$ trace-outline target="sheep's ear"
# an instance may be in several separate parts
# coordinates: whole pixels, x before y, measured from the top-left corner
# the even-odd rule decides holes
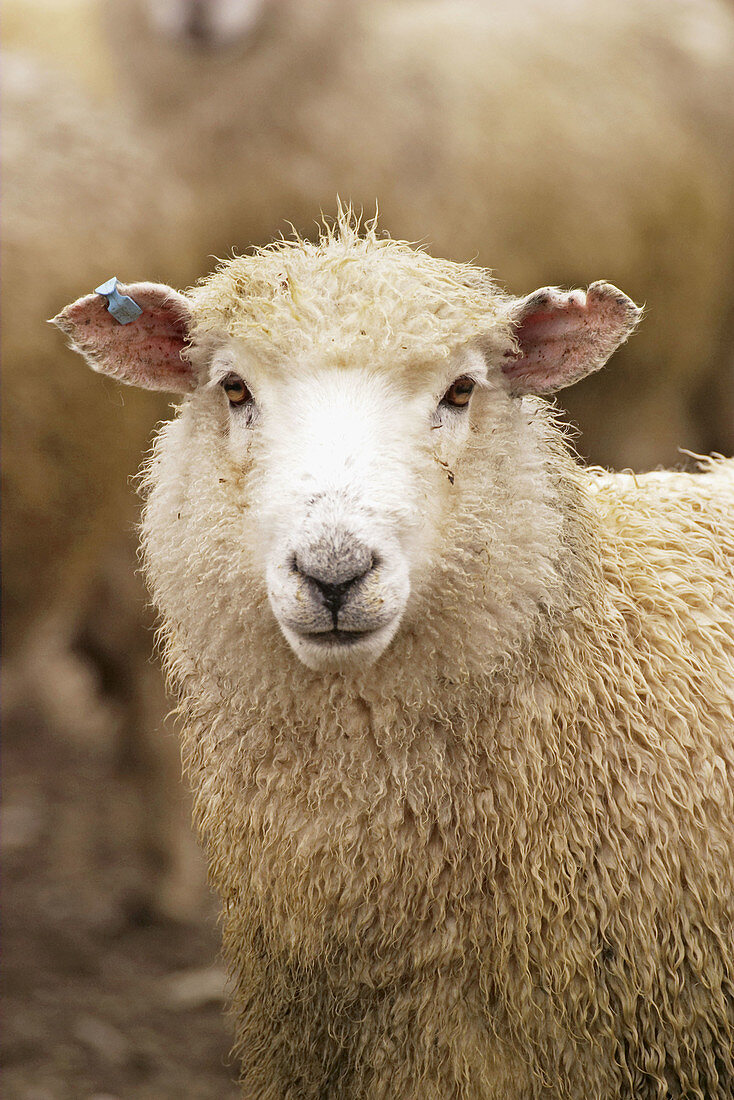
[[[567,292],[551,287],[540,289],[527,297],[516,301],[509,312],[518,349],[506,353],[502,368],[513,395],[546,394],[564,388],[602,367],[614,350],[627,339],[640,319],[642,311],[624,294],[607,282],[594,282],[585,293],[582,289]]]
[[[51,320],[70,338],[71,346],[85,357],[94,370],[110,375],[125,383],[148,389],[177,393],[189,392],[195,388],[196,380],[192,366],[184,356],[191,317],[191,304],[187,298],[164,284],[138,283],[123,286],[112,279],[99,290],[70,304]]]

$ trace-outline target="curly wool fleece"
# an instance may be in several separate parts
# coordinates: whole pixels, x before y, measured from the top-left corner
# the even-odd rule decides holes
[[[577,1100],[730,1099],[734,1091],[734,462],[706,460],[696,474],[613,475],[575,463],[545,402],[496,397],[503,419],[484,432],[479,411],[454,481],[426,499],[441,537],[394,640],[375,665],[364,671],[315,673],[297,661],[269,609],[265,584],[242,545],[257,522],[256,467],[223,471],[218,438],[198,415],[196,393],[161,432],[151,464],[143,528],[146,568],[159,609],[168,670],[179,694],[184,754],[214,884],[222,898],[225,953],[231,968],[244,1095],[255,1098],[481,1098]],[[316,246],[296,243],[230,263],[193,295],[200,342],[224,319],[227,332],[244,323],[257,337],[258,352],[287,360],[291,340],[329,347],[344,316],[350,348],[361,332],[379,332],[398,356],[440,326],[425,293],[426,272],[454,271],[442,287],[452,328],[466,307],[464,273],[371,235],[362,240],[343,227]],[[280,297],[279,310],[306,302],[287,325],[252,288],[271,287],[274,268],[304,293]],[[399,296],[379,272],[393,263],[403,272]],[[340,295],[310,294],[339,272]]]

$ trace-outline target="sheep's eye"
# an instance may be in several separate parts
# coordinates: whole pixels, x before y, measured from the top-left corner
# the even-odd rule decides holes
[[[244,381],[234,374],[230,374],[223,380],[221,384],[227,396],[231,406],[238,407],[244,405],[253,399],[250,391]]]
[[[455,381],[445,393],[441,403],[447,405],[458,408],[467,406],[476,384],[469,376],[462,376]]]

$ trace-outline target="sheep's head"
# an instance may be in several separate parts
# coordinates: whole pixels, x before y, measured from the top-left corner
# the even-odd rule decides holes
[[[568,294],[549,287],[521,300],[507,297],[479,269],[441,261],[371,233],[363,237],[343,224],[314,245],[296,241],[230,261],[186,296],[152,283],[123,287],[144,311],[137,320],[122,326],[108,314],[104,298],[93,294],[67,307],[56,320],[94,367],[132,384],[186,393],[179,419],[164,431],[152,477],[154,509],[170,536],[158,573],[180,573],[184,595],[193,586],[210,585],[209,607],[231,615],[239,593],[261,592],[295,654],[313,670],[362,668],[379,657],[401,626],[414,593],[426,588],[444,551],[451,523],[482,502],[512,527],[513,497],[497,470],[521,464],[523,450],[532,449],[532,412],[521,412],[524,395],[551,392],[598,368],[633,328],[640,312],[626,296],[605,282]],[[186,610],[174,610],[159,596],[165,614],[180,621]],[[495,567],[502,568],[501,554],[489,548]],[[509,544],[508,562],[521,551]]]

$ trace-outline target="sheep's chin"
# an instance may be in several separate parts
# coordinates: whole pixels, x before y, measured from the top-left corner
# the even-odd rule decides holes
[[[281,623],[279,625],[286,639],[300,661],[313,671],[322,672],[348,672],[366,668],[373,664],[387,648],[397,630],[400,619],[399,614],[391,622],[368,633],[362,634],[350,640],[331,639],[324,635],[312,635],[299,633]]]

